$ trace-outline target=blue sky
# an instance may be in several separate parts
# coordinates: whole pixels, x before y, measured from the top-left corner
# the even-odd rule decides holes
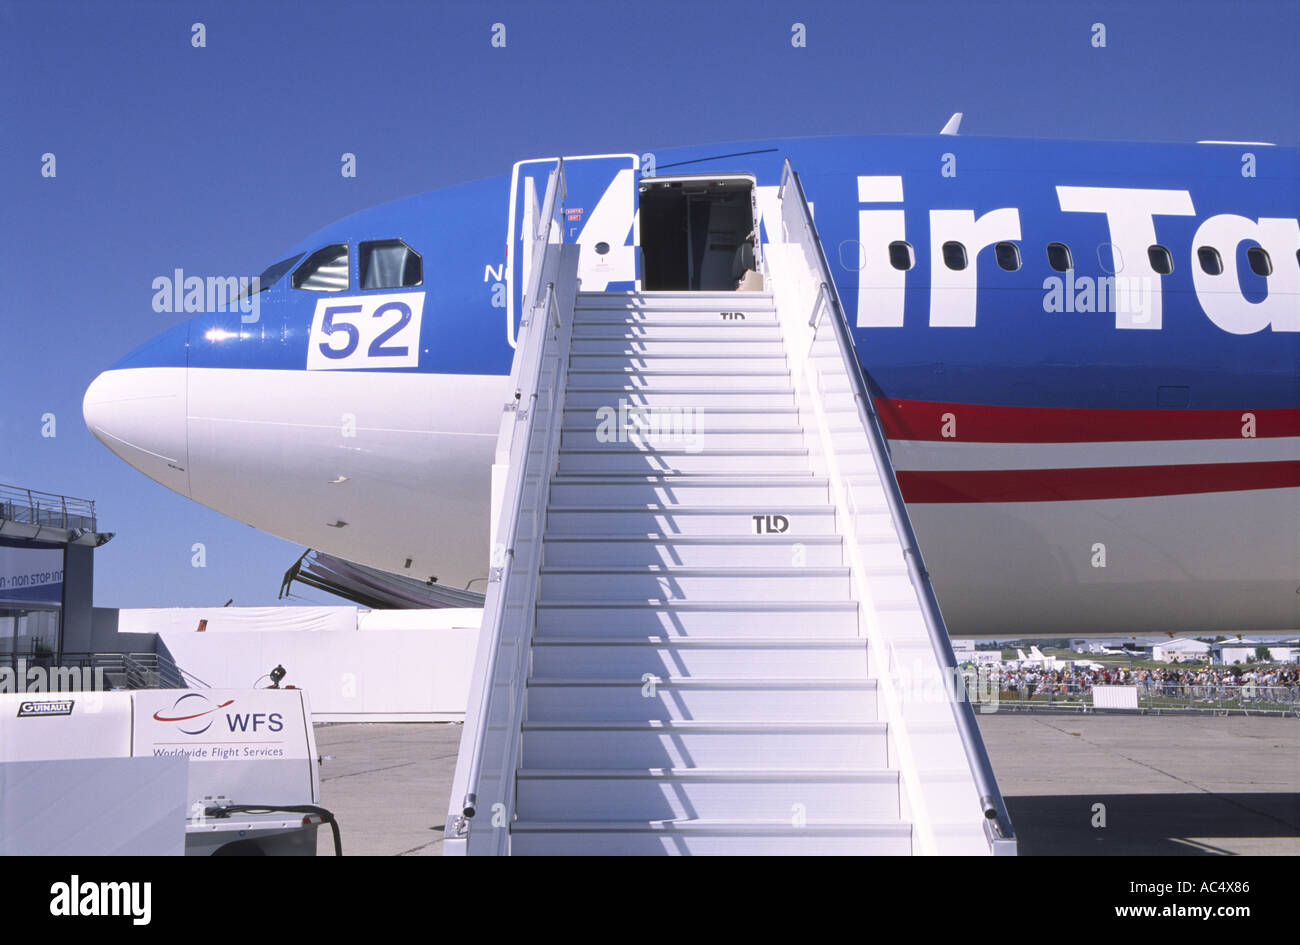
[[[632,151],[706,142],[802,135],[936,132],[959,109],[968,134],[1143,140],[1250,139],[1296,145],[1300,133],[1300,71],[1295,67],[1300,5],[1291,0],[1124,2],[709,3],[519,2],[27,2],[0,1],[0,347],[0,482],[96,499],[102,529],[118,533],[97,555],[96,602],[104,607],[274,603],[281,574],[303,549],[211,512],[144,478],[95,441],[81,422],[81,395],[96,373],[179,318],[153,312],[151,280],[179,268],[198,273],[257,273],[296,241],[336,218],[401,196],[506,172],[514,161],[532,156]],[[339,175],[342,153],[357,154],[357,178]],[[207,547],[207,568],[191,568],[191,545]],[[56,155],[57,177],[40,175],[45,153]],[[506,47],[491,46],[493,23],[505,24]],[[794,23],[805,24],[807,47],[790,44]],[[195,22],[206,27],[206,48],[190,44]],[[1093,23],[1105,24],[1106,47],[1092,46]],[[46,413],[55,414],[55,437],[41,436]]]

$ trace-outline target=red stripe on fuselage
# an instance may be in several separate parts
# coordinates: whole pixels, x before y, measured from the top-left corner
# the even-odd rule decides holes
[[[1198,464],[1180,465],[1018,470],[951,470],[937,471],[903,470],[896,474],[905,501],[918,503],[1079,501],[1300,487],[1300,461],[1278,462]]]
[[[1300,436],[1300,409],[1224,410],[1151,409],[1092,409],[1025,407],[933,402],[877,398],[875,402],[886,435],[891,439],[954,442],[1061,443],[1243,438],[1243,430],[1259,438]]]

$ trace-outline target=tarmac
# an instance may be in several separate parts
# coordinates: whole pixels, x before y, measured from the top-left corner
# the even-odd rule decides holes
[[[1300,719],[1276,717],[1002,713],[977,716],[985,743],[1018,836],[1021,855],[1300,855]],[[344,855],[439,856],[462,725],[456,723],[318,724],[315,731],[319,754],[331,757],[321,764],[322,803],[339,818]],[[319,854],[333,855],[329,830],[318,833]]]

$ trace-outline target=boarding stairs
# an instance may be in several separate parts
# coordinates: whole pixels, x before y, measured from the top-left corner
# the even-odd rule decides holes
[[[577,292],[574,252],[545,233],[563,189],[562,163],[550,180],[514,375],[519,395],[504,414],[498,466],[501,500],[483,628],[445,838],[447,853],[542,854],[879,854],[1015,852],[1014,838],[961,687],[952,683],[952,655],[906,517],[883,443],[856,366],[802,189],[789,170],[781,191],[784,240],[768,244],[762,265],[770,292]]]

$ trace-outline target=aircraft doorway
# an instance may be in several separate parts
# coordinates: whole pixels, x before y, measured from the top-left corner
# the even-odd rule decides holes
[[[642,289],[649,291],[705,291],[760,290],[763,284],[756,259],[757,234],[753,177],[725,175],[708,177],[642,179],[639,188],[639,233],[642,262]]]

